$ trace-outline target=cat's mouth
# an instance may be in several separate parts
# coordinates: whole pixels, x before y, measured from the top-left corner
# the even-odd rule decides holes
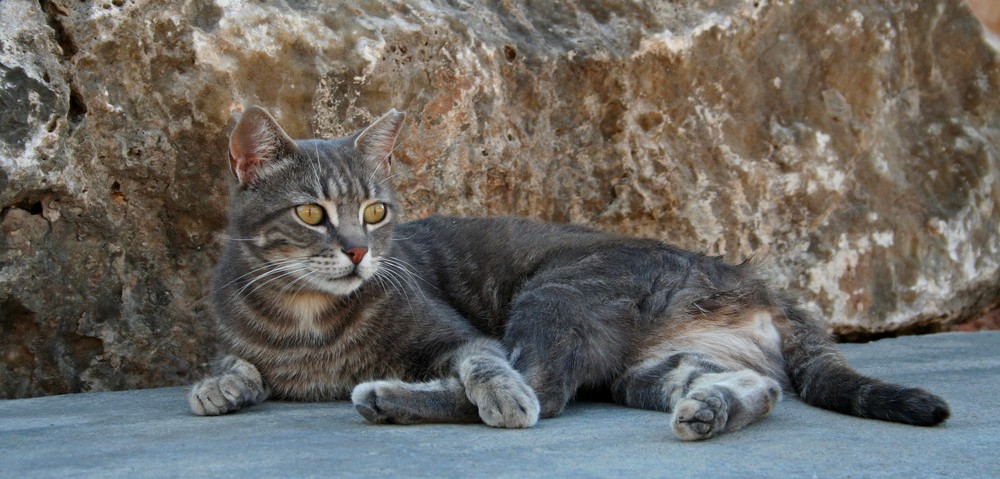
[[[301,276],[300,280],[310,285],[313,289],[337,296],[346,296],[351,294],[365,283],[365,276],[362,271],[355,267],[342,267],[340,268],[315,268]]]
[[[359,265],[354,265],[352,269],[342,276],[340,279],[352,279],[366,281],[369,275],[363,274],[362,269],[362,265],[358,264]]]
[[[335,264],[320,261],[311,263],[307,273],[303,274],[303,279],[318,290],[338,296],[346,296],[352,294],[371,278],[373,271],[370,265],[363,264]]]

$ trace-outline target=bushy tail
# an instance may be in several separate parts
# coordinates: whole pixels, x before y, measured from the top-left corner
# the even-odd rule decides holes
[[[888,383],[859,374],[848,365],[844,357],[826,333],[801,311],[794,307],[785,307],[785,314],[790,324],[790,330],[783,335],[782,344],[789,377],[796,392],[808,404],[846,414],[867,418],[898,422],[912,425],[929,426],[940,424],[949,417],[950,411],[945,401],[939,397],[918,388],[910,388]]]

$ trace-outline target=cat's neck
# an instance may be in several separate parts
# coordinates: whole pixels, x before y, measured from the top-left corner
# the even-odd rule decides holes
[[[321,315],[333,308],[342,304],[344,299],[320,291],[299,291],[290,293],[283,293],[273,298],[274,306],[307,329],[311,325],[316,326]]]
[[[279,336],[302,337],[324,337],[341,328],[358,320],[358,314],[366,310],[366,305],[378,300],[379,290],[364,285],[350,295],[340,296],[319,290],[304,288],[288,288],[284,285],[272,284],[254,290],[244,295],[242,300],[254,305],[262,313],[259,318],[270,325]]]

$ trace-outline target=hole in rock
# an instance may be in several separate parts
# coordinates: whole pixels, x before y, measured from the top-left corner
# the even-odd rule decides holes
[[[86,116],[88,109],[77,89],[71,85],[70,92],[70,102],[68,115],[71,123],[76,124],[80,123],[84,118]]]
[[[516,49],[510,45],[505,45],[503,48],[504,55],[508,62],[512,62],[516,60],[517,54]]]

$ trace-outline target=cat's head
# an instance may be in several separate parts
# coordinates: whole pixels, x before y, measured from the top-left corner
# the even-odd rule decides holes
[[[231,247],[238,249],[251,277],[268,274],[257,281],[271,281],[293,293],[297,291],[321,291],[337,295],[349,295],[375,276],[389,253],[394,219],[398,214],[389,183],[391,155],[405,115],[392,109],[369,126],[348,137],[331,140],[292,140],[266,111],[258,107],[249,107],[239,120],[231,135],[229,145],[230,165],[235,181],[230,200],[230,235]]]

